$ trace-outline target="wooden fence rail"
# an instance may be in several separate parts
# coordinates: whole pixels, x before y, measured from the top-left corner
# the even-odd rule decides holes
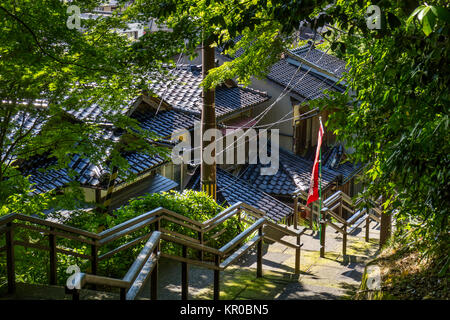
[[[380,222],[381,209],[377,208],[375,203],[371,203],[371,207],[358,209],[352,202],[351,198],[341,191],[337,191],[323,202],[324,207],[322,209],[322,219],[320,222],[322,229],[320,242],[321,246],[320,252],[320,256],[324,258],[325,252],[325,241],[326,227],[330,226],[343,235],[342,254],[346,257],[347,241],[348,235],[353,233],[361,224],[365,222],[365,241],[368,242],[369,238],[370,225],[371,221]],[[353,214],[346,220],[342,215],[342,208]],[[337,209],[340,213],[335,213]]]
[[[121,288],[121,299],[132,299],[141,291],[142,283],[148,279],[139,273],[145,269],[147,276],[151,276],[151,298],[155,300],[157,296],[158,260],[160,256],[166,257],[182,263],[182,299],[188,299],[188,264],[193,264],[214,270],[214,299],[218,299],[220,290],[219,285],[220,272],[224,270],[244,253],[255,247],[257,252],[257,277],[262,276],[262,242],[264,238],[263,229],[273,229],[286,235],[297,237],[297,244],[288,244],[296,250],[295,274],[300,272],[300,236],[306,231],[281,226],[267,219],[265,213],[244,203],[239,202],[221,212],[211,219],[202,223],[191,219],[164,208],[157,208],[97,234],[58,223],[20,214],[11,214],[0,218],[0,234],[5,234],[6,245],[0,248],[0,252],[6,251],[8,283],[8,293],[15,293],[15,266],[14,247],[18,245],[43,250],[50,252],[50,284],[56,284],[57,276],[57,252],[89,260],[91,264],[91,274],[84,273],[80,279],[79,286],[90,283],[108,285]],[[130,270],[132,277],[128,274],[121,280],[97,276],[98,263],[143,242],[147,241]],[[245,219],[252,224],[219,250],[209,246],[204,241],[206,234],[236,215],[241,222]],[[48,237],[48,247],[30,243],[14,240],[14,228],[23,228],[37,231]],[[147,233],[100,255],[99,250],[104,246],[120,238],[150,226],[154,229],[153,233]],[[58,248],[55,237],[78,241],[90,245],[90,254],[81,254],[66,248]],[[198,237],[194,238],[161,227],[161,221],[168,221],[197,232]],[[178,256],[160,252],[159,240],[169,241],[182,247],[182,255]],[[199,254],[197,259],[188,258],[187,249],[196,250]],[[214,257],[214,264],[203,261],[204,252]],[[223,232],[219,231],[210,236],[213,240]],[[73,292],[74,299],[79,298],[79,290]],[[285,244],[284,240],[274,240]],[[129,286],[124,288],[124,280]],[[155,248],[156,234],[158,238]],[[134,286],[133,281],[139,281]],[[32,225],[19,222],[33,223]]]

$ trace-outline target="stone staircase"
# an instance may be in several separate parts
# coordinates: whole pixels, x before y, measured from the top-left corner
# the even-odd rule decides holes
[[[240,258],[234,266],[225,271],[221,279],[221,299],[240,300],[256,299],[283,300],[312,299],[342,299],[349,298],[357,289],[360,283],[365,264],[376,255],[378,247],[378,226],[371,226],[371,241],[365,243],[363,228],[353,236],[349,236],[349,240],[347,256],[343,257],[341,252],[342,236],[333,232],[327,232],[327,251],[324,259],[319,256],[320,245],[317,232],[309,230],[302,236],[301,270],[300,275],[294,275],[295,250],[276,242],[265,242],[263,246],[263,278],[255,278],[256,262],[255,252],[251,251]],[[0,300],[71,300],[72,296],[65,293],[65,289],[60,286],[36,285],[17,283],[17,289],[15,294],[6,294],[7,286],[0,288]],[[162,257],[159,262],[159,300],[181,300],[181,264]],[[213,271],[196,266],[189,265],[189,299],[196,300],[212,300]],[[80,300],[119,300],[119,294],[114,292],[95,291],[86,289],[80,292]],[[147,301],[150,297],[150,286],[149,280],[138,299]],[[279,234],[272,232],[271,237],[279,237],[294,244],[297,238]]]
[[[2,233],[6,233],[7,243],[3,248],[13,258],[13,245],[33,245],[24,242],[14,241],[12,229],[26,226],[20,220],[28,221],[50,229],[35,228],[49,234],[50,251],[55,260],[50,259],[50,274],[56,280],[55,255],[57,248],[54,240],[55,234],[64,235],[60,230],[78,234],[70,237],[86,241],[85,237],[91,237],[94,248],[141,229],[147,225],[154,224],[157,231],[163,218],[203,233],[208,232],[234,215],[251,225],[220,249],[210,248],[198,240],[164,229],[146,235],[147,242],[123,279],[115,279],[89,274],[81,274],[80,281],[82,289],[79,298],[83,300],[117,300],[131,294],[132,299],[180,299],[182,294],[189,299],[284,299],[343,298],[359,284],[366,262],[378,252],[379,225],[369,225],[370,230],[356,226],[353,235],[329,231],[324,233],[327,246],[326,254],[321,257],[319,235],[311,229],[288,227],[275,224],[264,217],[264,213],[243,203],[238,203],[226,209],[212,219],[202,223],[192,220],[163,208],[158,208],[98,234],[94,234],[35,218],[14,214],[3,217]],[[67,300],[77,296],[67,295],[64,288],[52,285],[32,285],[17,283],[15,294],[7,294],[7,286],[0,287],[0,299]],[[182,245],[184,253],[182,257],[158,252],[160,239]],[[216,260],[215,264],[186,257],[187,248],[212,253]],[[94,284],[115,287],[117,291],[109,292],[90,290]],[[125,249],[143,239],[138,238],[103,255],[107,256]],[[93,266],[101,258],[95,249],[90,257]],[[348,241],[348,252],[342,256],[340,248]],[[14,272],[9,272],[13,263],[8,265],[8,276],[14,279]],[[158,261],[160,265],[153,277],[152,272]],[[248,242],[242,243],[249,235],[255,235]],[[369,234],[371,241],[364,241]]]
[[[221,294],[220,299],[241,300],[255,299],[270,300],[327,299],[343,299],[350,298],[356,291],[360,283],[365,264],[378,253],[378,245],[379,225],[372,225],[370,231],[371,241],[365,242],[365,231],[363,227],[356,231],[354,236],[348,236],[348,248],[346,257],[342,257],[342,235],[330,231],[326,236],[327,250],[324,258],[320,258],[320,244],[317,231],[308,230],[302,237],[301,266],[299,275],[294,274],[295,260],[295,250],[276,242],[265,242],[263,246],[263,278],[255,278],[256,262],[256,254],[251,251],[239,259],[234,266],[225,271],[221,279]],[[181,264],[162,258],[159,279],[160,283],[158,300],[181,300]],[[211,300],[213,289],[213,271],[192,265],[189,268],[189,300]],[[150,289],[148,284],[140,296],[148,298]],[[283,236],[283,240],[295,243],[296,237]]]

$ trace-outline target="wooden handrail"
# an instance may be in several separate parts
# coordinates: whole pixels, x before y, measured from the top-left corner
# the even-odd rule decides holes
[[[203,229],[203,232],[207,232],[213,229],[222,223],[226,221],[232,217],[240,213],[240,209],[238,208],[236,209],[235,209],[225,215],[221,216],[220,219],[215,220],[215,221],[207,226]]]
[[[79,282],[75,284],[75,288],[77,288],[81,289],[87,284],[100,285],[112,287],[123,288],[127,289],[130,287],[131,283],[128,282],[120,279],[116,279],[114,278],[95,275],[84,273],[80,273],[79,278]]]
[[[139,230],[146,226],[152,224],[157,221],[161,219],[158,217],[154,216],[146,220],[144,220],[129,227],[124,229],[120,227],[120,231],[117,232],[110,235],[106,237],[102,237],[102,239],[98,241],[99,245],[104,245],[126,235]]]
[[[219,252],[223,255],[227,254],[227,253],[238,245],[243,240],[254,232],[259,228],[266,222],[266,218],[261,218],[258,220],[252,225],[243,232],[238,235],[226,244],[219,249]]]
[[[245,203],[242,203],[241,206],[245,209],[251,212],[252,213],[256,214],[257,216],[262,217],[266,215],[265,212],[262,211],[256,208]]]
[[[98,234],[87,231],[77,228],[62,224],[31,216],[21,214],[17,213],[14,213],[7,215],[0,218],[0,227],[15,220],[25,221],[54,228],[60,230],[86,237],[94,239],[100,239],[100,236]]]
[[[296,248],[296,273],[299,269],[300,247],[299,238],[303,231],[284,228],[267,219],[264,212],[245,203],[238,202],[210,219],[202,223],[186,217],[170,210],[160,207],[138,216],[97,234],[69,226],[35,217],[14,213],[0,218],[0,230],[7,235],[7,239],[12,239],[12,231],[14,227],[22,227],[31,229],[49,236],[57,236],[87,243],[92,246],[91,255],[84,255],[56,247],[56,243],[50,239],[50,246],[45,248],[43,246],[38,248],[52,252],[60,252],[65,254],[83,257],[91,261],[93,274],[82,274],[79,285],[88,283],[100,285],[106,285],[121,288],[121,297],[123,297],[122,289],[126,289],[133,285],[133,281],[141,281],[145,277],[139,275],[142,268],[152,268],[155,264],[151,262],[159,258],[160,253],[154,252],[161,239],[175,243],[187,248],[209,253],[215,256],[217,262],[213,265],[200,261],[179,257],[186,263],[192,263],[212,268],[216,272],[221,270],[250,248],[256,245],[258,246],[258,257],[262,254],[261,244],[263,237],[262,230],[264,226],[278,230],[286,235],[296,236],[298,244]],[[201,233],[203,238],[203,233],[208,232],[241,212],[256,220],[252,225],[219,249],[207,246],[201,241],[173,232],[164,233],[165,229],[159,227],[159,221],[164,219]],[[116,279],[95,275],[98,262],[108,258],[137,244],[148,239],[143,248],[123,279]],[[98,251],[100,247],[124,236],[142,229],[150,225],[156,225],[161,232],[155,231],[151,234],[142,235],[116,248],[98,256]],[[29,246],[34,245],[11,240],[1,250],[11,252],[10,247],[17,245]],[[47,227],[49,230],[35,226],[20,224],[12,224],[15,219]],[[242,244],[245,239],[258,229],[259,234],[246,243]],[[137,283],[130,296],[134,297],[141,284]],[[261,256],[258,261],[258,275],[261,275]],[[229,253],[240,245],[236,252],[227,257]],[[53,271],[52,278],[56,279],[56,267]],[[14,270],[10,271],[8,266],[8,275],[14,274]],[[220,260],[226,257],[224,263],[220,264]]]
[[[203,222],[202,226],[206,228],[212,224],[210,223],[212,223],[220,218],[224,215],[225,215],[229,212],[241,207],[243,204],[242,202],[238,202],[236,203],[222,211],[218,214],[215,216],[204,222]]]
[[[217,249],[204,245],[196,243],[183,239],[181,239],[164,233],[161,235],[161,239],[179,244],[180,245],[188,247],[192,249],[208,252],[212,254],[222,255],[221,254],[221,252]]]
[[[99,236],[101,240],[113,234],[128,228],[145,220],[149,218],[153,217],[162,211],[163,207],[159,207],[146,213],[140,215],[134,218],[128,220],[120,224],[103,231],[98,234],[98,236]]]
[[[202,227],[203,225],[201,222],[191,219],[180,214],[165,208],[162,208],[162,212],[167,215],[171,216],[178,219],[192,224],[198,227]]]
[[[161,233],[158,231],[154,231],[127,272],[123,279],[118,279],[84,273],[80,273],[79,277],[76,280],[75,287],[76,289],[74,293],[77,295],[79,290],[83,288],[87,284],[100,285],[124,289],[129,289],[132,287],[133,283],[140,274],[146,265],[146,264],[156,262],[159,258],[159,252],[155,254],[155,250],[159,244],[161,237]],[[125,299],[125,292],[121,289],[121,299]],[[151,272],[153,268],[146,270],[146,272]],[[134,292],[131,296],[134,298],[136,295]]]
[[[228,257],[220,264],[219,269],[224,270],[235,261],[244,254],[257,244],[262,240],[262,236],[257,235],[241,247]]]
[[[161,238],[161,233],[158,231],[154,231],[149,239],[144,246],[135,260],[127,273],[122,280],[132,283],[136,278],[143,266],[150,256],[154,251],[156,247],[159,243]]]
[[[327,225],[332,227],[343,235],[343,255],[346,256],[347,236],[350,234],[365,221],[366,223],[366,233],[365,240],[369,242],[369,228],[371,220],[373,221],[377,221],[376,214],[381,211],[379,210],[374,202],[369,202],[374,206],[371,208],[360,208],[360,210],[354,209],[360,206],[361,201],[359,199],[354,203],[352,203],[352,199],[347,195],[341,191],[337,191],[323,202],[324,207],[322,210],[323,216],[323,220],[320,222],[322,226],[322,230],[320,242],[321,246],[320,252],[320,256],[324,258],[325,250],[325,230]],[[342,208],[354,214],[346,220],[339,215],[332,211],[339,207],[342,212]],[[327,216],[334,218],[339,222],[342,223],[341,227],[333,223]]]
[[[288,235],[293,236],[295,237],[300,236],[305,233],[306,229],[305,228],[299,229],[289,229],[288,227],[284,227],[277,224],[271,221],[266,221],[266,227],[274,229],[284,233]]]
[[[346,223],[347,225],[347,221],[332,211],[326,207],[322,209],[322,211],[324,219],[325,219],[326,215],[328,214],[337,220],[341,223],[345,225]]]

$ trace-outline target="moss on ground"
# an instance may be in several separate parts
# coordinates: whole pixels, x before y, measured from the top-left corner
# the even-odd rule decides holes
[[[221,288],[220,299],[230,300],[255,299],[272,300],[291,280],[282,273],[264,270],[262,278],[256,278],[256,271],[251,268],[240,268],[234,267],[226,270],[221,274]],[[198,299],[212,299],[213,290],[212,286],[201,291],[196,297]]]

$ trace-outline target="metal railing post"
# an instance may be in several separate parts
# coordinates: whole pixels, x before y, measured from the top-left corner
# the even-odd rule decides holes
[[[294,228],[297,229],[298,229],[298,197],[295,197],[294,200]]]
[[[220,269],[218,269],[220,266],[220,256],[216,254],[215,257],[215,266],[218,268],[214,270],[214,288],[213,299],[215,300],[219,300],[220,298]]]
[[[57,262],[56,247],[56,239],[55,235],[51,233],[55,229],[52,227],[50,227],[49,240],[49,244],[50,252],[49,250],[50,266],[50,281],[49,281],[51,285],[56,285],[57,283],[57,268],[56,266]]]
[[[6,224],[7,229],[5,236],[6,234],[7,264],[8,289],[8,293],[15,293],[16,288],[15,277],[15,264],[14,247],[14,243],[13,236],[14,238],[13,230],[13,226],[11,222]]]
[[[320,248],[320,257],[322,257],[323,258],[325,254],[325,242],[326,224],[326,213],[324,213],[321,222],[320,220],[321,229]]]
[[[182,286],[181,299],[184,300],[188,300],[188,266],[187,262],[181,262],[182,270],[181,279],[182,277],[181,283],[182,281]],[[182,250],[182,256],[183,258],[187,258],[187,247],[183,245]]]
[[[257,278],[261,278],[262,276],[262,249],[263,233],[263,229],[261,226],[258,230],[258,234],[260,237],[260,239],[257,244]]]
[[[295,256],[295,274],[300,274],[300,256],[301,252],[300,245],[301,245],[300,240],[300,235],[298,235],[297,238],[297,246]]]

